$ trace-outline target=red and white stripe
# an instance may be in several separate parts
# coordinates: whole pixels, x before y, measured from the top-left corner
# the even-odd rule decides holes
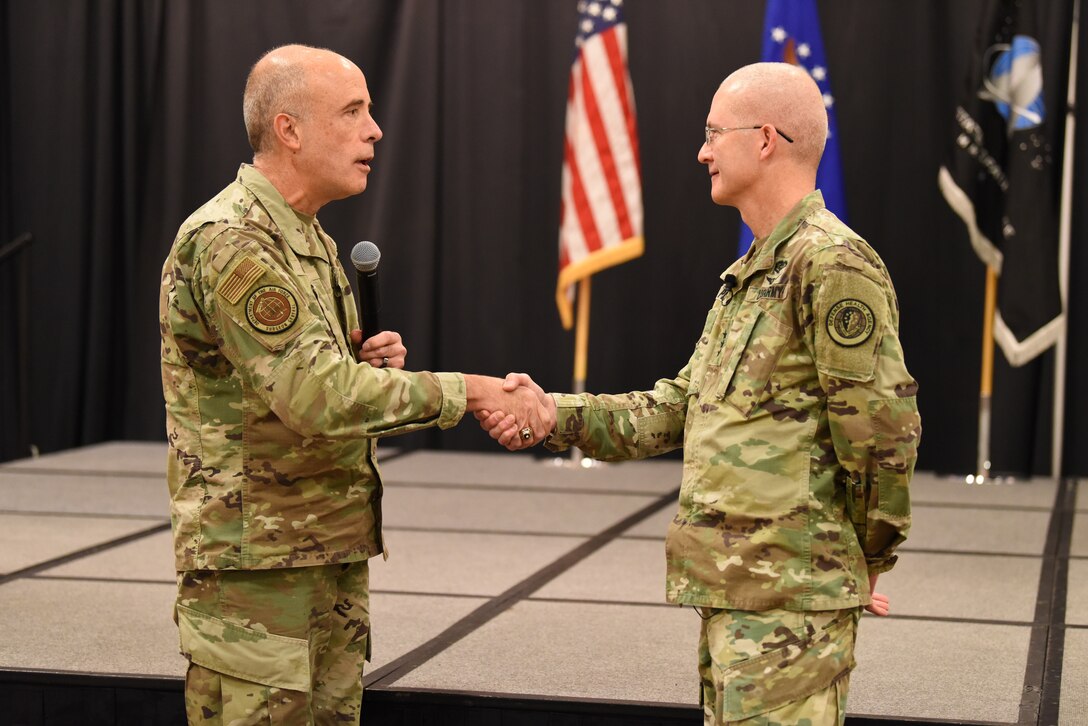
[[[560,280],[568,297],[572,294],[570,284],[600,269],[591,258],[636,238],[640,246],[643,227],[640,168],[633,95],[626,63],[626,26],[622,23],[589,37],[582,45],[572,67],[569,85],[562,176],[562,199],[560,233]],[[624,260],[616,259],[605,266]]]

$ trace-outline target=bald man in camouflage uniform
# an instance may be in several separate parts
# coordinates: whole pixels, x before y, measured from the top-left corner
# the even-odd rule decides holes
[[[501,379],[458,374],[403,371],[406,351],[398,333],[370,331],[363,345],[352,294],[332,241],[314,216],[325,203],[364,191],[380,130],[370,114],[370,97],[363,74],[352,62],[327,50],[288,45],[266,54],[254,67],[247,82],[243,109],[255,163],[242,166],[235,181],[183,223],[163,268],[160,303],[162,367],[169,445],[168,475],[179,591],[175,612],[183,654],[191,661],[186,678],[186,708],[190,724],[338,724],[359,723],[363,664],[369,652],[368,558],[384,553],[381,526],[381,485],[373,439],[428,427],[455,426],[466,410],[512,405],[539,441],[555,422],[532,391],[503,392]]]
[[[920,434],[915,382],[907,371],[898,336],[899,312],[890,276],[874,249],[826,209],[814,178],[827,134],[827,118],[817,85],[800,69],[786,64],[756,64],[739,70],[724,81],[712,101],[699,160],[708,166],[713,200],[736,207],[758,237],[747,254],[729,266],[690,360],[675,378],[659,380],[652,391],[617,395],[554,395],[559,424],[546,443],[557,451],[575,445],[596,459],[638,459],[684,447],[684,464],[678,511],[666,536],[667,601],[695,606],[702,618],[698,659],[705,724],[843,724],[858,621],[862,609],[887,615],[887,598],[872,592],[878,575],[890,569],[910,524],[909,488]],[[502,444],[518,449],[513,420],[482,411],[476,415]],[[510,374],[510,385],[531,383],[525,374]]]

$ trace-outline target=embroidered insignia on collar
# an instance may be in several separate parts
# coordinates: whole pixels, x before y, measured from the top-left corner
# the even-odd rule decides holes
[[[781,274],[788,264],[787,260],[778,260],[774,265],[771,271],[766,274],[766,283],[768,285],[777,283]]]
[[[845,347],[855,347],[865,342],[872,334],[874,327],[874,316],[869,306],[862,302],[854,299],[843,299],[832,306],[828,314],[826,323],[829,336],[838,344]]]
[[[296,322],[298,315],[297,303],[293,295],[288,289],[274,285],[267,285],[256,289],[248,298],[246,304],[246,316],[251,325],[258,330],[270,334],[277,334],[290,328]]]

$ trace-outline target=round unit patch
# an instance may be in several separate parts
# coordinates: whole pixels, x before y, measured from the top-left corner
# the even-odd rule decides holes
[[[274,334],[279,333],[291,327],[297,319],[298,313],[296,300],[290,291],[280,286],[268,285],[256,289],[248,298],[246,304],[246,313],[248,321],[256,328],[262,332]]]
[[[837,343],[845,347],[852,347],[862,344],[871,336],[874,328],[874,316],[869,306],[862,302],[854,299],[844,299],[832,306],[827,316],[827,328],[829,336]]]

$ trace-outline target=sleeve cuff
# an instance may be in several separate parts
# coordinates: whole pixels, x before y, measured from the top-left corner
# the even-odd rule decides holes
[[[550,452],[557,454],[567,451],[571,445],[558,434],[562,429],[562,421],[570,415],[570,404],[568,400],[572,395],[565,393],[549,393],[555,403],[555,428],[544,439],[544,448]]]
[[[578,394],[551,393],[556,405],[556,425],[552,433],[545,439],[544,444],[547,449],[554,452],[563,452],[573,445],[577,445],[581,433],[579,425],[575,425],[574,419],[585,405],[584,397]]]
[[[440,429],[448,429],[458,424],[465,412],[467,403],[466,394],[466,387],[464,377],[461,373],[440,372],[435,374],[439,381],[443,396],[437,424]]]
[[[871,575],[879,575],[892,569],[897,561],[898,555],[891,556],[877,560],[866,560],[867,571]]]
[[[585,405],[584,397],[580,394],[558,393],[551,394],[556,403],[557,409],[572,409],[579,408]],[[568,414],[573,412],[568,410]]]

